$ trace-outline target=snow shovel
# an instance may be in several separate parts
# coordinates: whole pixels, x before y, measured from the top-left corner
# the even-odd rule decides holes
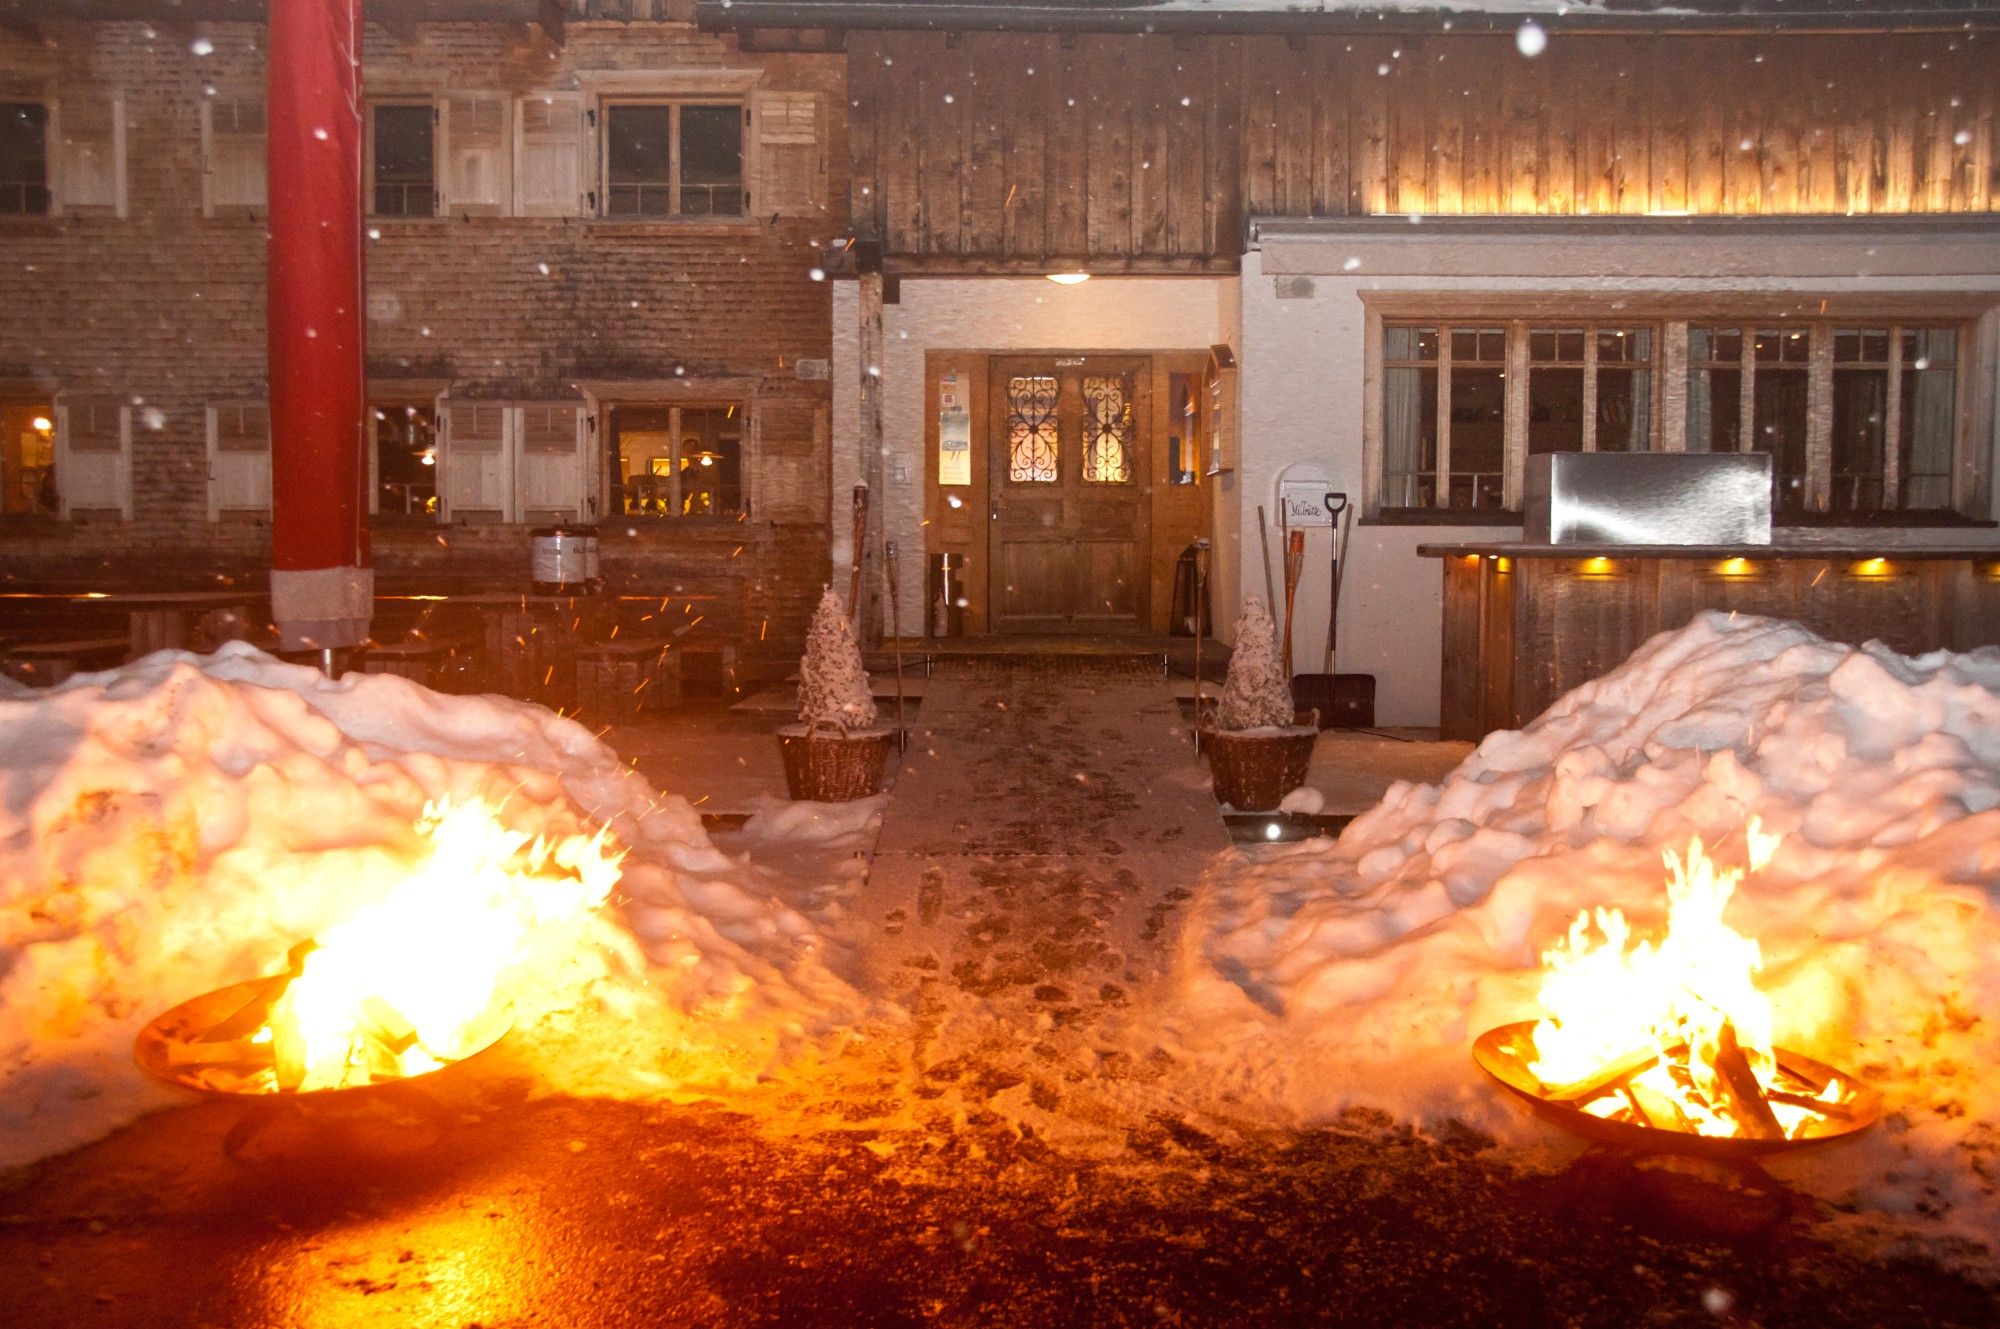
[[[1329,614],[1324,659],[1324,672],[1297,674],[1292,677],[1294,701],[1299,710],[1317,710],[1322,728],[1366,728],[1374,725],[1374,675],[1337,673],[1337,622],[1341,579],[1344,574],[1344,555],[1352,520],[1352,509],[1345,493],[1327,493],[1325,500],[1330,519]]]

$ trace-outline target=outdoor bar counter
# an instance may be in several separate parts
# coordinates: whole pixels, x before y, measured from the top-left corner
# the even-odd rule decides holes
[[[1707,609],[1794,619],[1827,638],[1856,643],[1876,639],[1906,654],[2000,644],[2000,547],[1892,548],[1850,540],[1839,544],[1678,546],[1518,542],[1426,544],[1417,552],[1443,561],[1441,727],[1444,738],[1476,741],[1495,729],[1520,727],[1572,688],[1611,670],[1654,633],[1683,625]]]

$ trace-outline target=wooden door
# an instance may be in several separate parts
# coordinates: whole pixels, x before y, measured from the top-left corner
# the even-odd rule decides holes
[[[1147,445],[1149,363],[1144,357],[1080,356],[995,357],[988,394],[990,521],[988,606],[992,631],[1019,633],[1142,632],[1148,622],[1150,483],[1152,473]]]

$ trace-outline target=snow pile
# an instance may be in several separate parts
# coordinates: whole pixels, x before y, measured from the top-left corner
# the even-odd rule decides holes
[[[1247,598],[1235,629],[1234,644],[1217,714],[1218,727],[1229,732],[1289,727],[1295,717],[1290,687],[1276,642],[1276,629],[1270,613],[1261,597]]]
[[[143,1079],[131,1062],[132,1037],[153,1014],[220,985],[280,970],[288,946],[319,933],[411,860],[414,825],[429,800],[484,798],[513,829],[562,837],[605,824],[628,853],[612,907],[535,973],[539,982],[517,1011],[518,1039],[554,1086],[588,1088],[636,1089],[681,1074],[751,1072],[783,1042],[850,1014],[851,990],[828,970],[816,924],[770,892],[770,879],[715,849],[684,799],[659,796],[583,728],[544,709],[491,697],[447,697],[395,676],[350,675],[335,682],[235,643],[208,657],[165,651],[112,672],[78,676],[52,691],[0,696],[0,1133],[0,1166],[83,1142],[175,1096]]]
[[[1218,863],[1193,904],[1174,973],[1181,1004],[1171,1036],[1215,1071],[1223,1090],[1318,1120],[1361,1102],[1428,1124],[1454,1118],[1526,1144],[1551,1133],[1472,1068],[1470,1040],[1489,1026],[1534,1016],[1541,956],[1583,907],[1621,907],[1642,936],[1664,927],[1663,852],[1701,834],[1724,865],[1743,864],[1748,819],[1785,838],[1774,862],[1739,886],[1726,919],[1763,946],[1759,985],[1775,1003],[1777,1041],[1860,1074],[1884,1092],[1886,1119],[1860,1139],[1774,1164],[1797,1183],[1842,1206],[1920,1216],[1936,1235],[1983,1246],[2000,1227],[2000,743],[2000,650],[1906,658],[1882,648],[1833,645],[1790,623],[1709,615],[1649,642],[1614,673],[1574,691],[1522,731],[1494,733],[1439,786],[1398,783],[1337,840],[1234,853]]]
[[[859,647],[843,601],[830,586],[825,589],[810,626],[800,671],[800,724],[832,723],[843,731],[865,730],[876,724],[877,712]]]

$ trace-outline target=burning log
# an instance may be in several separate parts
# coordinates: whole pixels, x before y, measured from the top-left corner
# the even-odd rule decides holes
[[[1765,1091],[1739,1044],[1733,1023],[1726,1021],[1722,1025],[1714,1060],[1720,1083],[1727,1090],[1722,1096],[1722,1104],[1736,1120],[1743,1134],[1760,1139],[1782,1139],[1786,1135],[1765,1097]]]
[[[1552,1101],[1576,1104],[1589,1100],[1650,1068],[1658,1062],[1660,1054],[1655,1048],[1637,1049],[1604,1065],[1588,1077],[1568,1084],[1543,1086],[1543,1096]]]

